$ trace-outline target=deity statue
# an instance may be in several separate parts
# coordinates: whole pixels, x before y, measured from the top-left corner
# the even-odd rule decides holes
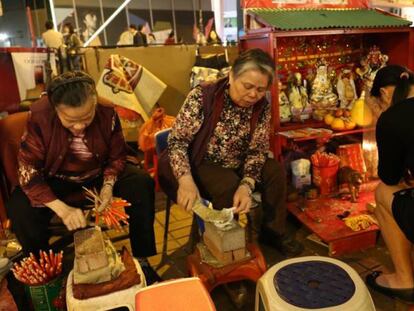
[[[372,87],[374,79],[378,70],[386,66],[389,59],[388,55],[382,54],[378,47],[374,45],[375,46],[371,47],[369,53],[361,58],[360,63],[361,67],[357,68],[356,72],[359,78],[359,85],[360,91],[364,91],[367,93],[369,93]]]
[[[328,77],[328,68],[325,60],[318,61],[316,76],[313,82],[311,92],[311,96],[310,100],[313,110],[313,118],[317,120],[322,120],[325,115],[332,109],[336,108],[338,100],[338,96],[333,92],[331,81]]]
[[[291,115],[292,117],[290,103],[288,98],[285,92],[285,88],[287,88],[280,82],[282,81],[278,81],[279,97],[279,105],[280,121],[281,123],[288,122],[291,120]]]
[[[337,87],[338,96],[340,101],[340,108],[351,109],[354,102],[357,98],[357,94],[355,84],[352,73],[351,69],[343,69],[340,74],[338,78]]]
[[[290,103],[291,107],[291,111],[293,119],[297,121],[302,121],[310,118],[312,112],[312,108],[309,103],[306,85],[306,80],[302,80],[302,75],[298,72],[294,73],[290,82],[288,96]]]

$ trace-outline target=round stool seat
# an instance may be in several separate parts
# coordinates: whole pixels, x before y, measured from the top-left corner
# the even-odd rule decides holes
[[[314,256],[310,256],[286,260],[279,263],[268,270],[260,279],[257,284],[256,293],[256,310],[276,311],[305,310],[332,310],[351,311],[355,310],[374,311],[375,308],[368,290],[359,275],[348,265],[338,260],[326,257]]]

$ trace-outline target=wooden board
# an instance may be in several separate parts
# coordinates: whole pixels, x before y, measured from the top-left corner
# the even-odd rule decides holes
[[[321,240],[329,245],[329,253],[333,256],[338,256],[375,246],[377,234],[379,230],[378,225],[371,225],[368,229],[360,231],[353,231],[342,222],[336,215],[342,214],[346,211],[349,211],[351,216],[367,213],[366,204],[374,202],[374,192],[370,191],[361,193],[357,203],[351,203],[349,200],[337,198],[320,198],[310,201],[306,201],[306,206],[305,211],[301,210],[296,202],[288,203],[288,210],[310,230],[318,236]]]

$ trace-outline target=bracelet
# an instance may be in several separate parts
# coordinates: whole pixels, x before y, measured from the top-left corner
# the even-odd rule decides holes
[[[239,186],[243,186],[247,187],[250,197],[252,194],[254,189],[251,183],[247,182],[249,181],[242,180],[239,185]]]
[[[105,181],[102,186],[102,187],[106,186],[110,186],[113,187],[115,183],[116,182],[112,180],[110,181]]]
[[[244,178],[240,181],[240,185],[243,184],[247,185],[251,190],[253,192],[255,188],[255,184],[254,179],[250,178],[251,177],[246,177]]]

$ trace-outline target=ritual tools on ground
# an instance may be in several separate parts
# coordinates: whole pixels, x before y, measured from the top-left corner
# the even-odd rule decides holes
[[[91,190],[84,187],[82,188],[85,190],[86,198],[93,203],[92,208],[95,218],[95,225],[105,224],[108,228],[121,229],[121,223],[128,225],[128,220],[129,216],[124,212],[123,208],[130,206],[131,204],[124,200],[120,198],[113,198],[111,202],[102,210],[99,209],[103,201],[98,193],[95,189]]]
[[[36,258],[33,253],[30,253],[30,256],[25,258],[18,263],[15,263],[11,269],[16,279],[25,284],[31,286],[38,285],[42,285],[47,283],[54,279],[61,274],[62,270],[62,266],[63,250],[59,253],[54,253],[51,249],[48,253],[44,251],[39,251],[39,259]]]

